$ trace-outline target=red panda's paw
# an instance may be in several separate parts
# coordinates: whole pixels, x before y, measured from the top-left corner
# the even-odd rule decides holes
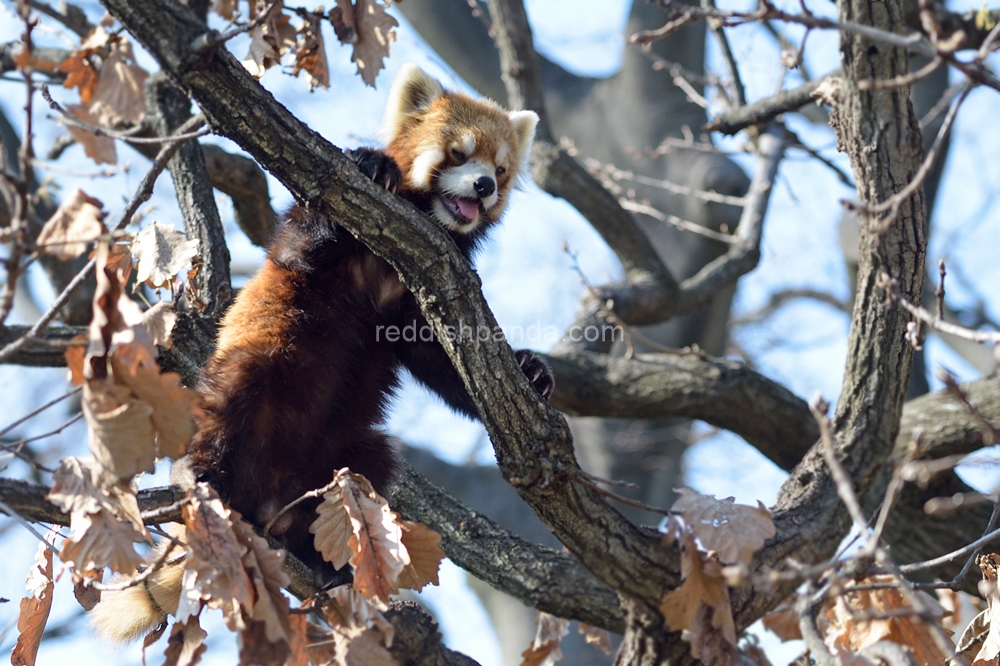
[[[553,374],[545,362],[530,350],[524,349],[515,352],[515,357],[526,376],[543,399],[548,402],[554,389],[555,382]]]
[[[364,147],[344,152],[352,160],[367,177],[390,192],[395,194],[401,185],[403,180],[401,171],[395,161],[382,151]]]

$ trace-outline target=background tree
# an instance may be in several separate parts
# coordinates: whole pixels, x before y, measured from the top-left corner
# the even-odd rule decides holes
[[[517,602],[477,585],[516,663],[533,630],[531,607],[623,634],[618,663],[654,663],[692,658],[730,663],[737,653],[725,626],[743,628],[777,605],[804,580],[817,587],[816,603],[836,598],[838,577],[862,579],[868,570],[830,562],[843,536],[889,506],[856,560],[893,572],[881,543],[891,544],[895,563],[921,561],[971,543],[994,524],[989,503],[965,502],[956,515],[925,515],[928,498],[976,495],[944,463],[939,474],[911,460],[960,455],[993,443],[998,409],[995,377],[918,399],[928,388],[924,365],[909,366],[927,327],[946,330],[944,297],[924,285],[929,202],[934,200],[951,122],[972,87],[998,88],[987,57],[996,41],[996,11],[962,16],[933,5],[842,3],[836,17],[764,4],[743,14],[706,5],[634,4],[626,31],[638,46],[627,48],[620,72],[602,81],[580,77],[535,54],[521,3],[499,2],[476,8],[455,0],[409,0],[399,7],[436,51],[472,86],[514,108],[529,107],[542,114],[532,175],[544,190],[573,204],[621,261],[622,281],[584,289],[575,325],[596,330],[627,326],[626,342],[611,345],[565,338],[547,355],[559,381],[554,407],[585,418],[567,425],[524,390],[504,344],[454,345],[447,349],[471,386],[494,446],[500,468],[458,469],[411,450],[413,466],[458,497],[458,503],[408,471],[391,499],[396,510],[441,532],[448,557]],[[379,32],[348,2],[328,14],[261,3],[234,32],[205,32],[207,6],[108,1],[108,11],[156,60],[164,72],[144,82],[145,116],[129,118],[125,108],[95,119],[135,138],[194,132],[189,99],[196,101],[211,131],[234,141],[299,198],[315,202],[397,267],[436,327],[462,320],[494,325],[474,279],[430,223],[361,179],[337,151],[311,134],[248,77],[224,48],[235,33],[248,32],[253,42],[245,70],[266,69],[291,49],[292,68],[318,86],[325,84],[321,22],[329,21],[372,79]],[[817,155],[783,124],[779,114],[809,105],[814,93],[832,109],[830,121],[851,163],[856,191],[842,226],[854,302],[811,289],[775,293],[760,319],[794,299],[815,298],[852,314],[847,363],[834,419],[739,362],[717,358],[727,350],[727,322],[736,281],[758,265],[766,210],[783,156],[798,149]],[[776,531],[743,574],[704,588],[731,595],[735,625],[705,616],[696,599],[680,620],[670,609],[672,590],[691,595],[691,567],[706,567],[706,580],[722,580],[681,526],[671,544],[635,525],[660,519],[642,508],[671,506],[692,417],[738,434],[790,475],[772,510]],[[189,238],[198,240],[197,270],[184,284],[172,348],[163,352],[160,364],[192,383],[211,347],[214,322],[230,298],[228,255],[212,187],[233,196],[235,218],[252,242],[265,244],[276,218],[252,161],[214,146],[158,140],[138,145],[171,173]],[[56,206],[39,193],[30,139],[15,161],[16,131],[6,131],[8,278],[2,305],[9,312],[25,263],[39,257],[58,292],[87,272],[39,251],[35,233]],[[841,33],[841,72],[814,80],[749,105],[741,71],[751,67],[729,43],[727,26],[763,24],[782,45],[784,63],[801,67],[807,36],[827,29]],[[121,32],[97,39],[87,13],[34,6],[88,40],[70,52],[51,53],[33,45],[30,17],[22,41],[6,50],[10,71],[65,81],[99,98],[107,66],[121,50]],[[65,341],[80,329],[46,327],[59,312],[66,324],[87,322],[89,296],[79,291],[67,310],[58,302],[30,329],[7,326],[0,359],[27,364],[65,364],[53,341]],[[709,127],[723,134],[747,131],[751,178],[720,149],[697,137],[707,116],[692,100],[713,111]],[[8,483],[2,500],[24,518],[63,522],[41,499],[44,491]],[[986,373],[993,358],[961,343],[997,339],[959,327],[942,332]],[[973,590],[975,576],[954,577],[966,560],[957,558],[912,577],[942,577]],[[817,612],[810,603],[798,609],[804,633],[837,637],[837,623],[814,625]],[[613,477],[639,486],[622,516],[607,500],[630,492],[601,484]],[[705,18],[718,46],[719,72],[706,73]],[[924,632],[937,621],[911,598]],[[708,598],[702,607],[727,616],[729,603]],[[236,19],[228,3],[214,3],[214,13]],[[787,34],[796,27],[808,29],[797,47]],[[949,67],[965,86],[946,90]],[[30,460],[22,437],[7,447]],[[570,555],[528,544],[564,545]],[[806,640],[818,661],[827,648]],[[471,507],[497,519],[499,526],[469,512]],[[972,314],[988,312],[988,302],[968,307]],[[164,498],[140,495],[150,509]],[[600,655],[581,648],[574,661]],[[47,481],[32,459],[36,481]],[[300,33],[287,32],[293,15]]]

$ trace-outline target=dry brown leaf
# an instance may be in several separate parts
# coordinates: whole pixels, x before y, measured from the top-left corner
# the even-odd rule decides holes
[[[177,621],[174,625],[170,635],[165,653],[166,659],[163,666],[193,666],[199,663],[202,655],[207,648],[204,644],[207,634],[200,626],[197,615],[191,617],[185,622]]]
[[[264,622],[246,620],[246,628],[238,633],[239,664],[252,664],[256,666],[284,666],[290,651],[288,643],[283,640],[276,642],[270,641],[267,636],[267,629]]]
[[[168,623],[165,618],[159,625],[151,631],[143,638],[142,649],[142,662],[143,666],[147,666],[146,657],[146,649],[160,639],[168,627]]]
[[[11,665],[16,666],[34,666],[46,623],[51,609],[54,588],[53,577],[52,552],[47,541],[39,544],[34,563],[29,570],[26,580],[26,587],[28,595],[21,599],[17,626],[19,635],[11,656]]]
[[[788,605],[789,607],[785,609],[772,612],[764,616],[762,620],[765,627],[776,635],[783,642],[802,639],[799,623],[798,615],[792,606],[792,599],[788,599],[780,605]]]
[[[293,70],[296,76],[305,71],[311,92],[317,87],[329,88],[329,72],[324,41],[321,29],[322,13],[306,13],[303,24],[298,33],[298,37],[294,51],[295,60],[293,64]]]
[[[704,605],[712,609],[711,622],[734,647],[736,643],[736,636],[727,587],[722,571],[722,567],[714,556],[698,551],[693,534],[686,527],[680,535],[682,548],[681,552],[682,586],[664,595],[660,609],[670,630],[677,631],[692,628],[698,616],[700,606]]]
[[[238,0],[213,0],[211,10],[215,12],[225,19],[230,20],[234,18],[237,8]]]
[[[334,480],[338,485],[323,495],[323,501],[317,509],[319,516],[309,528],[316,537],[314,543],[323,556],[335,566],[342,566],[348,550],[343,547],[344,525],[344,512],[350,522],[350,531],[347,543],[350,551],[349,561],[354,569],[354,587],[368,598],[381,604],[387,604],[391,595],[398,592],[400,575],[411,560],[402,541],[402,530],[395,520],[395,514],[391,512],[385,499],[378,495],[364,476],[352,473],[346,467],[335,473]]]
[[[707,666],[733,666],[739,662],[739,656],[735,643],[728,635],[726,627],[720,626],[715,619],[716,612],[710,607],[701,602],[698,608],[691,627],[682,631],[682,639],[691,644],[691,654]]]
[[[172,303],[168,301],[159,301],[143,313],[142,325],[149,331],[153,344],[164,349],[170,349],[172,345],[172,332],[177,320],[177,316]]]
[[[549,666],[562,659],[563,655],[559,647],[561,639],[568,633],[569,621],[538,610],[536,620],[537,629],[536,635],[529,647],[522,653],[522,666]]]
[[[314,536],[314,547],[336,570],[346,565],[353,555],[353,551],[350,546],[350,538],[353,532],[348,511],[344,504],[342,485],[336,485],[324,495],[322,501],[316,510],[318,516],[308,529]],[[335,479],[339,477],[343,470],[337,472]]]
[[[829,648],[857,652],[880,641],[885,640],[909,647],[915,662],[921,664],[943,664],[946,657],[938,648],[925,621],[915,615],[896,615],[889,617],[878,617],[903,611],[911,607],[897,587],[852,592],[848,590],[826,614],[830,621],[824,640]],[[935,617],[941,617],[945,612],[933,597],[922,592],[916,592]],[[889,584],[895,582],[892,576],[873,576],[865,579],[858,584]],[[876,616],[872,619],[854,619],[858,616]]]
[[[107,470],[121,479],[128,480],[140,472],[151,472],[155,470],[155,448],[153,424],[151,417],[154,408],[147,402],[136,398],[128,387],[114,384],[104,380],[89,380],[84,384],[82,406],[88,429],[90,450],[94,456]]]
[[[612,648],[610,633],[608,630],[595,627],[581,621],[578,628],[579,633],[583,634],[587,644],[592,645],[606,654],[611,654]]]
[[[410,561],[399,577],[398,587],[420,591],[426,584],[439,585],[438,575],[441,561],[445,558],[445,553],[440,547],[441,535],[420,522],[404,520],[394,513],[393,517],[402,529],[402,543],[406,550]]]
[[[319,611],[334,630],[321,639],[332,643],[332,650],[327,646],[323,649],[310,649],[314,659],[321,654],[332,655],[330,662],[342,666],[396,666],[397,662],[386,649],[392,645],[395,629],[380,612],[378,608],[350,585],[343,585],[326,592],[327,600]]]
[[[64,200],[55,213],[44,225],[36,241],[42,252],[64,260],[76,258],[85,252],[89,243],[94,241],[107,231],[103,223],[104,215],[102,202],[89,196],[81,190],[77,188]]]
[[[290,654],[284,666],[309,666],[308,635],[308,620],[305,614],[296,614],[290,616],[289,621],[290,632],[289,647]]]
[[[194,240],[187,240],[185,235],[162,223],[154,222],[141,230],[133,242],[132,253],[138,263],[136,280],[155,288],[168,286],[176,274],[190,265],[192,260],[198,253],[198,242]]]
[[[111,127],[121,124],[136,125],[144,118],[146,111],[144,88],[148,73],[136,64],[131,45],[126,39],[119,39],[113,44],[110,55],[104,61],[90,107],[90,112],[99,119],[99,124]]]
[[[189,503],[183,507],[182,512],[187,532],[186,536],[189,552],[182,584],[182,591],[176,615],[179,623],[199,614],[203,602],[209,608],[221,608],[227,625],[233,631],[246,629],[241,610],[253,611],[254,587],[242,564],[242,557],[247,551],[234,532],[230,509],[225,506],[214,489],[203,482],[188,491]]]
[[[196,419],[200,415],[199,398],[197,391],[182,386],[179,373],[161,373],[157,364],[150,360],[130,365],[120,359],[129,357],[121,352],[133,349],[134,345],[119,347],[110,358],[115,380],[126,386],[142,401],[150,407],[150,425],[155,436],[156,451],[160,457],[178,458],[183,455],[187,446],[197,429]]]
[[[134,343],[138,344],[120,354],[119,360],[131,364],[152,363],[156,353],[150,334],[142,325],[143,313],[137,304],[127,297],[123,289],[124,281],[123,270],[108,244],[100,242],[95,253],[97,286],[93,298],[93,315],[88,330],[89,342],[84,372],[87,379],[102,379],[107,377],[109,370],[107,360],[108,354],[116,347]]]
[[[94,570],[79,572],[73,571],[72,577],[74,585],[74,596],[83,609],[88,612],[94,608],[101,600],[101,590],[93,587],[92,583],[95,582],[101,583],[103,576],[103,570]]]
[[[377,74],[384,68],[383,58],[390,56],[390,44],[397,39],[394,28],[399,25],[395,18],[385,12],[388,5],[375,0],[356,0],[354,11],[354,26],[357,40],[354,45],[352,59],[357,65],[359,74],[367,85],[374,87]]]
[[[89,35],[81,42],[81,49],[87,51],[95,51],[102,48],[108,44],[111,38],[111,34],[107,32],[105,25],[99,25],[89,33]]]
[[[23,72],[42,72],[51,73],[58,71],[64,61],[56,61],[50,60],[40,55],[38,51],[26,49],[23,44],[13,44],[9,52],[13,57],[14,64],[17,70]]]
[[[979,591],[986,599],[989,605],[988,610],[984,619],[988,618],[989,628],[983,643],[976,656],[973,665],[981,661],[989,661],[997,659],[1000,654],[1000,589],[998,589],[998,569],[1000,569],[1000,554],[994,553],[984,554],[977,556],[977,563],[983,572],[983,579],[979,584]]]
[[[96,164],[117,164],[117,157],[114,139],[106,136],[99,136],[83,128],[68,124],[66,128],[74,140],[84,148],[86,156],[94,160]],[[98,124],[98,118],[89,112],[86,106],[80,105],[67,105],[66,109],[69,114],[83,121],[94,125]]]
[[[144,540],[150,541],[149,535],[142,523],[134,489],[109,473],[93,458],[63,458],[53,477],[53,487],[47,496],[48,500],[70,515],[71,537],[65,540],[59,557],[80,573],[90,570],[101,570],[106,566],[119,573],[131,573],[142,561],[131,544]]]
[[[684,520],[707,551],[716,551],[720,562],[727,565],[743,564],[749,565],[754,552],[760,549],[766,540],[775,536],[776,530],[767,510],[759,501],[757,507],[735,504],[732,497],[720,500],[696,492],[687,488],[674,490],[681,495],[670,511],[682,515]]]
[[[296,31],[291,25],[289,18],[283,12],[283,2],[279,1],[270,11],[266,20],[250,31],[251,42],[248,53],[242,64],[253,77],[260,78],[270,68],[280,63],[281,57],[296,45]],[[251,20],[260,11],[268,5],[261,0],[256,5],[254,0],[250,0],[251,12]]]
[[[84,369],[88,340],[86,335],[81,334],[73,337],[64,352],[70,383],[75,386],[81,385],[85,382]]]
[[[287,587],[290,580],[282,567],[287,553],[282,550],[271,550],[266,539],[256,535],[249,523],[243,520],[237,519],[238,514],[234,511],[232,515],[234,532],[238,540],[247,550],[243,557],[244,568],[253,582],[256,594],[250,616],[253,621],[264,624],[266,639],[272,643],[284,642],[290,643],[291,630],[288,600],[281,591],[283,587]]]
[[[391,595],[398,593],[398,579],[405,567],[410,563],[408,553],[402,543],[402,530],[394,520],[386,500],[376,493],[367,479],[359,474],[348,473],[341,476],[344,503],[350,518],[353,532],[348,542],[353,552],[350,562],[354,570],[354,587],[367,598],[379,603],[388,604]]]
[[[67,75],[62,85],[67,89],[78,88],[83,108],[89,107],[92,101],[94,92],[98,83],[99,75],[90,58],[95,49],[86,49],[74,52],[61,63],[58,69]]]

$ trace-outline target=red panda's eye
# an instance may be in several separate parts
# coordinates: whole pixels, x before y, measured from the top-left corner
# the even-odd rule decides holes
[[[452,156],[457,162],[462,163],[466,162],[467,158],[466,154],[458,150],[452,149]]]
[[[506,173],[506,169],[505,168],[501,166],[496,168],[496,172],[495,173],[498,178],[502,176]]]

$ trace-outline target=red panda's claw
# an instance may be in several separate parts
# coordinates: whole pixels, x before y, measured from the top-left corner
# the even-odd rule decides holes
[[[398,191],[402,183],[402,174],[396,162],[389,156],[380,150],[362,147],[357,149],[345,151],[346,154],[368,178],[385,189],[394,194]]]
[[[515,356],[524,373],[541,397],[548,402],[553,392],[555,383],[553,374],[545,362],[530,350],[524,349],[515,352]]]

